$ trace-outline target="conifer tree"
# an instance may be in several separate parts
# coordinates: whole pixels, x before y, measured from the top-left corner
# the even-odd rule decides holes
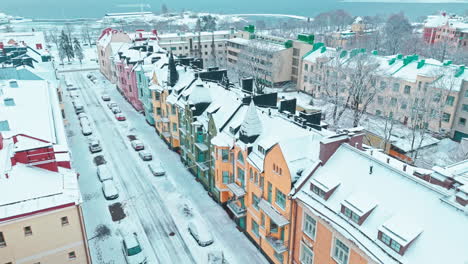
[[[84,57],[83,51],[80,43],[77,38],[74,38],[73,44],[74,52],[76,56],[80,62],[80,64],[81,64]]]

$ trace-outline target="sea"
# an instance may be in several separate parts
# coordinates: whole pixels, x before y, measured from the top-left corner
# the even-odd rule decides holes
[[[364,0],[353,2],[338,0],[172,0],[168,1],[150,0],[12,0],[0,0],[6,4],[0,6],[0,11],[11,15],[37,19],[93,18],[102,18],[106,13],[129,12],[142,11],[141,4],[144,11],[159,12],[164,3],[170,11],[177,12],[187,10],[199,12],[208,12],[225,14],[268,13],[300,15],[308,17],[312,17],[320,13],[336,9],[342,9],[354,16],[379,15],[385,15],[402,12],[411,19],[416,19],[423,16],[436,13],[442,10],[452,13],[463,14],[468,11],[468,1],[462,0],[452,0],[460,3],[414,3],[422,0],[408,0],[413,3],[405,3],[406,0],[399,0],[393,3],[380,1],[360,2]]]

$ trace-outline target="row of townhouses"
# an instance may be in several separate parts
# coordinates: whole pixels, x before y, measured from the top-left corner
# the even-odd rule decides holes
[[[0,34],[0,39],[7,40],[0,47],[1,58],[0,79],[0,263],[90,263],[86,234],[81,206],[82,200],[78,183],[78,174],[72,167],[71,153],[68,147],[64,126],[64,117],[61,87],[62,83],[56,78],[53,66],[49,59],[40,60],[43,55],[47,57],[48,51],[42,51],[44,43],[43,33],[34,32],[21,34]],[[21,58],[22,62],[18,62],[17,58]]]
[[[141,75],[133,74],[145,79],[137,89],[140,98],[146,97],[140,104],[145,105],[150,94],[152,112],[143,111],[145,115],[151,114],[157,134],[169,147],[178,152],[186,167],[235,222],[241,230],[272,263],[340,263],[462,263],[468,260],[462,241],[468,234],[465,227],[468,220],[466,210],[468,202],[467,191],[468,163],[464,162],[445,168],[436,167],[430,170],[412,167],[363,144],[363,135],[359,127],[335,133],[323,128],[319,112],[296,112],[296,99],[288,100],[280,99],[276,93],[255,93],[253,78],[243,79],[240,86],[230,83],[225,70],[214,67],[203,70],[194,58],[178,58],[153,46],[153,52],[147,53],[148,62],[141,66]],[[450,222],[441,228],[440,222]],[[437,247],[439,254],[431,254]]]
[[[454,15],[449,14],[445,12],[441,12],[440,14],[432,15],[428,16],[424,23],[423,33],[423,37],[424,41],[430,44],[445,43],[449,44],[452,47],[458,48],[462,50],[468,51],[468,17],[465,17]]]

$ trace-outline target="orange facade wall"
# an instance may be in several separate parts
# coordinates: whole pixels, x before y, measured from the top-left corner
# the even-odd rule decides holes
[[[334,239],[337,238],[347,246],[350,248],[348,264],[366,264],[371,263],[366,255],[350,241],[335,230],[321,218],[319,217],[310,210],[304,207],[301,201],[294,200],[294,205],[293,216],[294,220],[293,227],[291,248],[292,260],[297,263],[301,263],[300,259],[301,253],[301,245],[306,245],[311,249],[314,255],[313,259],[313,263],[337,263],[332,256],[332,252],[334,244]],[[310,237],[303,232],[304,213],[306,213],[314,219],[316,220],[316,232],[315,237]]]

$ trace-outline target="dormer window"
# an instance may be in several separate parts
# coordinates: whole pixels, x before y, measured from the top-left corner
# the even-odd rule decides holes
[[[319,177],[321,176],[314,178],[311,179],[310,184],[310,190],[317,195],[326,200],[330,197],[339,185],[340,183],[330,176],[331,177]]]
[[[384,223],[378,230],[378,239],[394,251],[403,256],[405,252],[409,247],[414,240],[422,233],[422,229],[419,227],[409,219],[400,215],[398,215],[391,218]]]
[[[362,193],[355,193],[350,196],[344,200],[341,206],[341,212],[348,218],[359,225],[361,225],[366,219],[378,204],[370,197]]]
[[[265,155],[265,149],[259,145],[258,147],[258,151],[262,154]]]

